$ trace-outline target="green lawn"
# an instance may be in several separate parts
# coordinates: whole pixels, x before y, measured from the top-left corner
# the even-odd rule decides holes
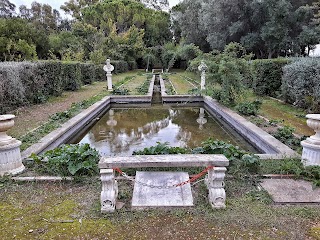
[[[172,73],[164,76],[169,79],[174,87],[178,95],[179,94],[188,94],[190,89],[191,90],[199,87],[200,78],[201,77],[196,74],[191,72],[180,70],[175,70],[175,69],[169,72]]]

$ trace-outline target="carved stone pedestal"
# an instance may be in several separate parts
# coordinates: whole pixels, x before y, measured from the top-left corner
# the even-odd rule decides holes
[[[225,208],[226,206],[226,194],[224,188],[224,181],[225,173],[227,169],[224,167],[215,167],[214,169],[210,169],[207,176],[206,180],[206,184],[208,188],[209,192],[209,196],[208,196],[210,204],[211,204],[212,208]]]
[[[301,142],[301,144],[303,147],[302,157],[302,161],[305,166],[310,166],[315,165],[320,166],[320,114],[308,114],[306,117],[308,118],[307,123],[308,126],[313,129],[316,133],[316,134],[312,136]]]
[[[14,126],[14,120],[12,120],[16,117],[13,115],[0,115],[0,176],[3,176],[5,174],[17,174],[23,171],[25,167],[22,163],[20,148],[21,142],[7,135],[6,132],[8,130]]]
[[[118,187],[116,179],[115,181],[114,170],[112,169],[102,169],[100,170],[102,186],[101,197],[101,212],[104,213],[113,212],[115,211],[117,195],[118,195]]]

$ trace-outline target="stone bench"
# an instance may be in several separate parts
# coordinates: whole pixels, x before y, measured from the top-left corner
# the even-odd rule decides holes
[[[101,198],[101,213],[114,212],[118,193],[118,187],[117,182],[115,179],[115,168],[122,168],[167,167],[204,167],[213,166],[214,168],[209,169],[206,178],[206,182],[209,192],[209,199],[210,203],[213,208],[225,208],[225,203],[226,197],[224,187],[224,180],[226,168],[229,164],[229,160],[223,155],[199,154],[179,154],[175,155],[142,155],[123,157],[101,157],[99,164],[102,185]]]

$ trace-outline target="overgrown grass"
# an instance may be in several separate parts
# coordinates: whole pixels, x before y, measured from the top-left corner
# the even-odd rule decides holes
[[[177,92],[177,94],[188,94],[190,90],[196,87],[198,87],[200,79],[198,75],[197,77],[197,74],[191,72],[185,71],[173,71],[172,74],[170,74],[166,75],[166,78],[170,79],[170,80],[172,83]]]
[[[43,137],[59,127],[68,120],[70,119],[82,111],[90,106],[94,103],[102,99],[107,94],[102,93],[77,103],[73,103],[70,109],[63,112],[59,112],[51,116],[49,120],[34,130],[18,138],[22,142],[21,148],[22,152],[24,150],[33,144],[37,142]]]
[[[278,101],[273,99],[268,98],[264,98],[263,101],[260,112],[261,115],[269,119],[276,119],[283,120],[284,125],[289,125],[295,128],[297,134],[310,136],[314,134],[313,130],[310,129],[306,124],[306,120],[305,116],[307,113],[303,110],[293,106]]]
[[[270,198],[264,191],[260,191],[253,185],[245,181],[233,180],[226,180],[227,206],[225,210],[213,210],[208,202],[206,186],[202,183],[193,186],[194,207],[186,209],[169,209],[141,211],[130,211],[130,200],[132,196],[132,183],[124,180],[119,181],[119,195],[120,201],[125,203],[124,207],[114,213],[106,214],[101,214],[99,199],[101,188],[99,181],[94,179],[86,184],[64,183],[37,183],[17,184],[13,182],[5,182],[0,185],[0,205],[1,213],[0,238],[5,240],[14,238],[19,239],[81,239],[101,239],[101,235],[109,239],[212,239],[306,239],[312,235],[316,240],[319,236],[316,225],[320,215],[320,208],[316,206],[270,206]]]

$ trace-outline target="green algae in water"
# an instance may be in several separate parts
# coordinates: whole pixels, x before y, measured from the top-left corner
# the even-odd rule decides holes
[[[174,108],[159,107],[155,108],[110,109],[86,134],[76,141],[80,143],[88,143],[99,151],[101,155],[108,156],[118,155],[121,156],[130,156],[133,151],[140,150],[147,147],[154,146],[159,142],[165,143],[166,142],[171,146],[192,148],[200,146],[202,142],[210,137],[214,139],[221,140],[236,145],[245,150],[255,153],[258,152],[237,133],[206,112],[203,108],[196,107],[192,108]]]

